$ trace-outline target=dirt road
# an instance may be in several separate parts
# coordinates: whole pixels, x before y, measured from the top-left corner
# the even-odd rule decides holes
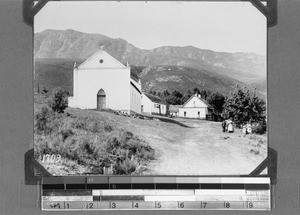
[[[144,120],[136,118],[117,116],[113,114],[105,113],[100,114],[104,116],[118,127],[123,128],[131,132],[147,142],[151,147],[155,149],[157,159],[148,165],[148,170],[144,174],[167,175],[231,175],[248,174],[254,170],[267,156],[267,146],[266,135],[244,135],[239,129],[232,133],[222,133],[221,122],[214,122],[203,120],[181,119],[177,118],[173,119],[181,123],[176,123],[164,122],[169,119],[165,117],[164,121],[156,119],[152,120]]]
[[[222,133],[220,123],[198,120],[176,119],[180,122],[187,125],[192,128],[181,128],[177,130],[175,138],[168,142],[163,141],[164,137],[152,137],[150,145],[158,151],[160,155],[158,159],[149,166],[151,174],[166,175],[229,175],[248,174],[256,168],[265,158],[267,154],[266,137],[251,135],[244,136],[239,129],[232,133]],[[157,139],[153,142],[153,138]]]

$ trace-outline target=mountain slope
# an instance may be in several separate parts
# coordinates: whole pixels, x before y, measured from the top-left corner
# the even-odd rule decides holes
[[[167,90],[171,92],[175,90],[185,93],[189,90],[193,90],[195,88],[209,90],[213,92],[219,91],[225,95],[228,95],[230,91],[233,91],[236,84],[242,85],[244,84],[233,79],[217,75],[211,75],[208,71],[195,69],[186,67],[172,66],[137,67],[132,66],[132,72],[141,79],[142,85],[142,90],[146,92],[153,90],[163,92],[161,91]],[[75,60],[67,59],[37,59],[34,64],[35,70],[35,80],[34,82],[35,90],[39,89],[41,91],[45,88],[51,91],[56,87],[60,87],[66,89],[72,94],[73,92],[73,66]],[[82,62],[77,60],[80,64]]]
[[[188,89],[192,91],[195,88],[208,90],[212,92],[220,92],[225,95],[229,95],[229,92],[234,90],[236,84],[243,85],[244,84],[236,80],[215,75],[211,75],[208,71],[179,66],[157,66],[153,67],[148,67],[144,69],[140,75],[144,92],[152,90],[163,92],[161,91],[167,90],[170,92],[176,90],[185,93]]]
[[[150,50],[143,50],[136,47],[122,39],[113,39],[103,35],[97,34],[88,34],[68,29],[70,30],[46,30],[40,33],[35,34],[34,41],[34,55],[36,59],[43,58],[85,59],[99,49],[100,44],[104,45],[106,51],[120,61],[124,63],[128,62],[132,65],[148,67],[158,65],[180,66],[209,71],[213,75],[218,74],[239,80],[247,84],[266,77],[266,57],[251,53],[232,53],[216,52],[209,50],[200,49],[192,46],[179,47],[165,46]]]

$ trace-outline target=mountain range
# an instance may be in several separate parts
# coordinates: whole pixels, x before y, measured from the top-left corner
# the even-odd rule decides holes
[[[161,90],[167,88],[171,90],[176,87],[186,91],[189,86],[204,88],[214,91],[228,92],[232,90],[236,84],[245,85],[252,87],[260,86],[257,89],[264,95],[266,91],[266,61],[266,57],[252,53],[236,53],[216,52],[191,46],[186,46],[182,47],[176,46],[164,46],[149,50],[140,49],[123,39],[115,39],[99,34],[90,34],[72,30],[49,30],[34,34],[34,59],[39,62],[39,68],[43,68],[43,64],[49,66],[49,62],[55,63],[55,59],[63,59],[67,61],[77,61],[82,62],[98,50],[102,44],[105,50],[119,61],[125,64],[128,62],[134,67],[139,69],[134,72],[141,78],[145,91],[154,90]],[[57,60],[58,64],[62,61]]]

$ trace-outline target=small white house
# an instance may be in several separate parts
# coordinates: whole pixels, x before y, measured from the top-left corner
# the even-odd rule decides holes
[[[141,113],[141,84],[140,80],[135,80],[131,76],[131,70],[129,66],[126,66],[101,49],[89,58],[79,66],[74,65],[73,76],[73,97],[68,97],[69,107],[85,109],[95,109],[99,110],[104,109],[112,109],[130,114],[133,113]]]
[[[179,117],[192,118],[202,119],[206,119],[206,115],[209,114],[211,114],[212,110],[212,108],[203,98],[202,100],[200,94],[195,94],[189,98],[181,108],[179,108]]]
[[[154,95],[143,93],[142,94],[142,112],[144,113],[158,115],[166,115],[167,111],[167,107],[165,103],[158,97]]]

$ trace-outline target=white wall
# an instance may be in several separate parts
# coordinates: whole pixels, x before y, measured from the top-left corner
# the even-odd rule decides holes
[[[166,105],[153,102],[152,101],[151,109],[151,113],[154,114],[158,114],[165,115],[166,113]],[[160,111],[159,108],[156,106],[160,105]]]
[[[151,110],[152,102],[145,94],[142,94],[142,99],[141,103],[143,107],[143,113],[146,113],[151,114],[152,108]]]
[[[161,113],[162,115],[166,115],[167,111],[167,109],[166,105],[162,104],[161,105]]]
[[[130,68],[117,68],[113,69],[109,68],[93,69],[78,69],[76,77],[76,71],[74,71],[74,93],[75,107],[85,109],[93,109],[97,108],[97,95],[98,91],[102,88],[105,92],[106,96],[106,108],[117,110],[130,110]]]
[[[208,114],[207,109],[208,108],[201,107],[197,108],[198,107],[194,108],[180,108],[179,111],[179,117],[194,118],[196,118],[205,119],[206,117],[207,112]],[[184,116],[184,112],[186,112],[186,116]],[[198,112],[200,112],[200,116],[198,116]]]

